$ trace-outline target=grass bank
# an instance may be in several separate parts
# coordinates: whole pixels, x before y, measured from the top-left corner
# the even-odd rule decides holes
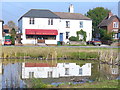
[[[104,59],[107,55],[108,59],[110,56],[114,56],[111,58],[114,58],[115,56],[115,59],[118,52],[118,50],[116,49],[99,48],[87,48],[71,47],[2,47],[2,52],[0,56],[0,57],[5,58],[10,58],[14,57],[19,58],[24,57],[22,58],[27,57],[33,57],[45,59],[59,59],[57,58],[66,59],[100,59],[98,58]],[[111,53],[113,54],[110,54]]]
[[[100,81],[88,82],[79,84],[65,83],[60,84],[57,86],[52,85],[48,84],[42,83],[41,79],[33,79],[31,80],[30,89],[31,87],[34,88],[120,88],[118,84],[120,82],[117,80],[104,80]]]

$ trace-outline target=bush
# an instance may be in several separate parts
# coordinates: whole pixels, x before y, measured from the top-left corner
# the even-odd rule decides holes
[[[74,36],[72,36],[68,39],[71,41],[79,41],[79,38]]]

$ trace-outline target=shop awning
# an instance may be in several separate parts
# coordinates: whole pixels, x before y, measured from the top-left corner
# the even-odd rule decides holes
[[[54,29],[25,29],[26,33],[25,31],[26,35],[58,35],[58,31]]]

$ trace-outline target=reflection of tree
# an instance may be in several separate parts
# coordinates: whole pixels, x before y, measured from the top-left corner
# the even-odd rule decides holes
[[[99,78],[100,73],[99,70],[99,63],[93,63],[92,66],[91,71],[91,75],[90,79],[93,80],[98,80]]]

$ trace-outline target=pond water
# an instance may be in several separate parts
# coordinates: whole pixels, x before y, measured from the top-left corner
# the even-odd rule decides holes
[[[117,65],[113,65],[101,64],[100,62],[92,61],[85,61],[79,60],[81,61],[73,60],[60,60],[53,62],[49,61],[35,62],[27,62],[23,60],[24,62],[1,63],[0,66],[1,66],[0,73],[0,81],[2,81],[2,85],[0,85],[1,88],[30,88],[34,85],[30,85],[33,84],[29,82],[34,78],[39,79],[42,81],[42,82],[51,84],[56,86],[62,83],[69,83],[76,84],[81,83],[92,82],[100,80],[110,80],[115,79],[119,76],[118,73],[118,67]]]

